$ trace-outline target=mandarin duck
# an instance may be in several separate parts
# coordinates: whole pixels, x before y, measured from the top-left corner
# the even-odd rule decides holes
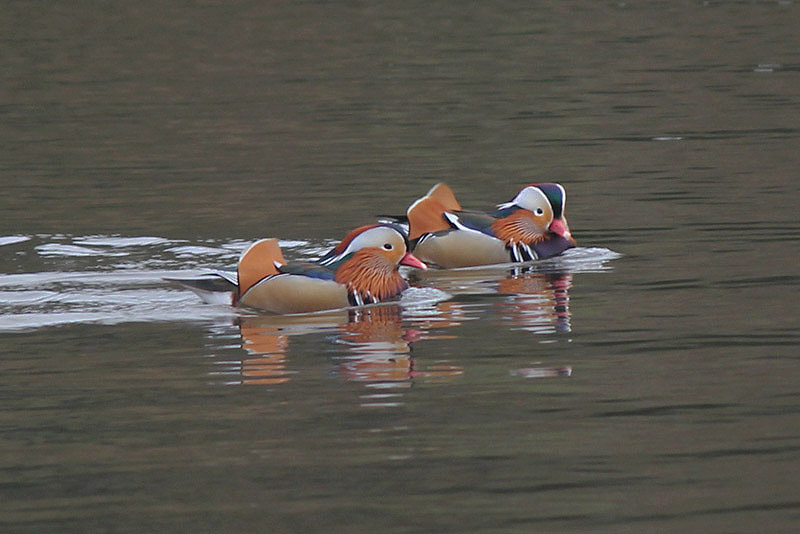
[[[409,240],[415,255],[422,260],[435,263],[445,268],[454,268],[527,261],[552,257],[577,245],[570,231],[564,214],[566,195],[564,188],[556,183],[532,184],[525,187],[510,201],[497,206],[497,210],[490,212],[468,211],[462,209],[449,186],[440,182],[408,208]]]
[[[219,297],[208,297],[209,293],[219,295],[220,288],[227,290],[227,303],[282,314],[305,313],[378,303],[397,296],[409,286],[399,271],[399,266],[404,265],[424,270],[428,267],[408,251],[408,243],[404,229],[391,224],[381,223],[359,227],[353,230],[333,249],[317,261],[285,261],[277,239],[272,238],[259,240],[243,252],[238,263],[237,272],[217,272],[195,279],[170,279],[189,287],[209,302],[220,302]]]

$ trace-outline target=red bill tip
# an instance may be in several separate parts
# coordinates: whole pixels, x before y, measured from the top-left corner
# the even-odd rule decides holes
[[[420,260],[411,253],[407,253],[400,259],[400,264],[419,269],[423,270],[427,270],[427,265]]]

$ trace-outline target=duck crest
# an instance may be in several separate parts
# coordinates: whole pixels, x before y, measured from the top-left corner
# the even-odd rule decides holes
[[[356,237],[367,230],[380,226],[379,224],[370,224],[361,226],[350,231],[342,240],[339,244],[337,244],[327,256],[337,256],[342,254]]]
[[[360,305],[375,303],[394,297],[408,287],[407,283],[391,263],[379,255],[369,250],[359,250],[342,263],[336,271],[335,281],[346,286],[351,304]]]
[[[509,215],[499,219],[492,223],[491,228],[495,236],[505,242],[508,247],[516,243],[521,243],[526,245],[530,245],[541,241],[546,237],[530,212],[523,209],[518,209]]]

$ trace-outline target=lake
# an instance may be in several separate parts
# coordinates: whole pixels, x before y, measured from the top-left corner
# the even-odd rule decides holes
[[[800,521],[800,335],[798,331],[799,249],[800,43],[795,2],[371,2],[237,2],[94,4],[5,3],[0,21],[0,182],[0,527],[5,532],[682,532],[795,532]],[[240,252],[259,237],[279,237],[287,258],[316,259],[356,226],[399,213],[440,180],[450,184],[464,207],[489,210],[532,182],[560,182],[568,191],[567,216],[579,246],[560,257],[522,266],[408,273],[412,287],[399,303],[299,317],[275,317],[208,303],[163,278],[234,267]]]

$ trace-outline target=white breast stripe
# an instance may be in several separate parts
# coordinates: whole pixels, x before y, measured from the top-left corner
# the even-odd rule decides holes
[[[529,260],[534,260],[538,259],[538,255],[535,252],[528,244],[520,243],[520,246],[525,248],[524,249],[527,254]]]

